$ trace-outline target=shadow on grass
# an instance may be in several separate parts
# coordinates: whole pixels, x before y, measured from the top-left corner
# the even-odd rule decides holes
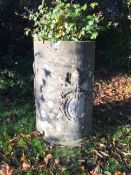
[[[131,98],[129,98],[129,99],[121,101],[116,101],[104,104],[101,104],[97,106],[94,106],[94,128],[96,133],[96,131],[98,132],[102,130],[102,132],[107,132],[111,130],[112,130],[113,127],[129,124],[131,124],[130,122],[131,118]]]
[[[87,168],[89,172],[96,167],[102,168],[104,172],[105,171],[108,171],[114,173],[117,171],[126,172],[130,172],[130,156],[128,156],[128,152],[130,151],[130,143],[129,139],[131,132],[131,98],[129,98],[129,99],[121,101],[115,101],[110,103],[102,104],[93,107],[94,111],[93,126],[93,133],[90,137],[86,139],[84,144],[82,146],[81,154],[82,160],[86,160],[83,162],[83,166]]]

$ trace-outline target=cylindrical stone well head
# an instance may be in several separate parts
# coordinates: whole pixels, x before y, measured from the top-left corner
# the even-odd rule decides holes
[[[36,107],[36,123],[37,129],[40,133],[44,134],[44,138],[49,142],[56,143],[71,143],[88,136],[91,131],[92,125],[92,101],[93,79],[94,69],[95,47],[95,42],[89,41],[79,41],[81,42],[68,41],[58,42],[54,44],[48,41],[43,42],[36,39],[34,39],[34,54],[35,58],[34,65],[34,71],[35,75],[34,84],[35,97]]]

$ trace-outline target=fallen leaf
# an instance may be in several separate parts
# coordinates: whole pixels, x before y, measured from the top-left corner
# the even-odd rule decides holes
[[[4,165],[0,171],[0,175],[12,175],[13,171],[14,171],[12,167],[8,165],[5,165],[5,167]]]
[[[105,148],[106,146],[104,144],[100,143],[99,145],[101,148]]]
[[[50,154],[49,154],[45,157],[49,160],[52,159],[52,155]]]
[[[55,163],[54,161],[55,165],[57,165],[61,162],[60,161],[59,159],[55,159]]]
[[[20,158],[21,162],[26,162],[27,161],[25,155],[23,154]]]
[[[96,150],[92,151],[98,156],[102,158],[104,157]]]
[[[48,154],[44,159],[45,164],[48,165],[50,159],[51,160],[52,159],[52,155],[50,154]]]
[[[124,156],[131,156],[131,153],[122,152]]]
[[[101,167],[99,165],[93,170],[89,172],[93,175],[101,175],[102,171]]]
[[[131,141],[131,135],[129,135],[128,138],[129,141]]]
[[[102,151],[99,151],[103,156],[108,157],[109,157],[109,154],[106,153]]]
[[[37,131],[35,131],[31,133],[31,137],[32,136],[38,137],[41,136],[41,133]]]
[[[83,166],[81,166],[81,170],[84,171],[85,169],[85,167]]]
[[[112,175],[112,173],[108,171],[106,171],[105,170],[104,175]]]
[[[123,173],[119,171],[117,171],[113,174],[116,175],[123,175]]]
[[[22,165],[22,170],[25,171],[26,171],[31,168],[31,166],[29,162],[27,161],[25,162],[23,162]]]

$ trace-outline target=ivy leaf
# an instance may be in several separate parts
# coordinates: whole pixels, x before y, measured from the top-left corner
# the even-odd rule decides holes
[[[88,10],[87,9],[87,4],[86,4],[84,5],[83,5],[81,9],[84,11]]]
[[[91,36],[92,41],[93,40],[97,38],[98,34],[97,32],[93,32]]]
[[[98,3],[94,2],[90,4],[90,6],[93,10],[97,5],[98,7]]]
[[[94,20],[89,20],[88,23],[89,25],[93,25],[94,24]]]

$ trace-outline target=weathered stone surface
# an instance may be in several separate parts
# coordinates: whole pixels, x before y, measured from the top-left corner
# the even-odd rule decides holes
[[[44,134],[44,138],[49,142],[62,143],[64,142],[65,144],[82,138],[86,136],[91,132],[92,122],[92,94],[93,78],[95,50],[95,46],[94,42],[70,42],[72,41],[59,42],[54,45],[50,42],[46,41],[45,42],[34,40],[34,57],[35,55],[34,68],[35,77],[34,84],[35,89],[36,111],[36,123],[38,131]]]

